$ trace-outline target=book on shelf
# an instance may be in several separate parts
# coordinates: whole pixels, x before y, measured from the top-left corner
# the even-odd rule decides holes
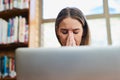
[[[9,9],[13,9],[13,1],[15,0],[9,0]]]
[[[4,9],[7,10],[9,9],[9,0],[4,0]]]
[[[29,4],[28,0],[0,0],[0,11],[2,11],[10,9],[17,8],[21,9],[28,8],[29,6],[28,7]],[[27,3],[27,4],[26,5],[26,3]],[[26,7],[26,6],[27,6],[27,7]]]
[[[24,6],[24,8],[29,8],[29,0],[24,0],[23,4]]]
[[[1,23],[0,30],[0,44],[2,44],[2,19],[0,17],[0,25]]]
[[[23,42],[23,37],[24,33],[22,32],[23,30],[23,28],[22,23],[23,25],[22,20],[22,16],[19,16],[19,42]]]
[[[2,60],[0,55],[0,80],[2,77]]]
[[[18,2],[17,0],[18,4],[17,8],[24,9],[25,8],[29,8],[29,0],[18,0]]]
[[[24,43],[28,42],[28,25],[26,21],[26,18],[21,16],[17,16],[13,18],[10,18],[8,21],[8,22],[5,20],[1,18],[0,19],[0,25],[1,23],[0,30],[0,44],[6,44],[20,42]]]
[[[17,0],[13,0],[13,7],[16,8],[17,8],[18,4]]]
[[[2,11],[11,9],[15,8],[22,9],[29,8],[29,0],[0,0],[0,11]]]
[[[7,43],[13,43],[14,41],[14,21],[11,17],[8,22],[8,29],[7,34],[8,32],[7,39]]]
[[[25,33],[26,29],[25,31],[26,27],[26,20],[23,16],[23,19],[20,15],[19,20],[19,42],[25,42]]]
[[[25,43],[29,42],[28,41],[28,25],[26,23],[25,30],[25,37],[24,35]]]
[[[11,23],[10,19],[11,20],[10,18],[8,22],[8,26],[7,37],[7,43],[10,43],[10,39],[11,29],[11,25],[10,21]]]
[[[18,42],[18,25],[19,27],[18,22],[18,17],[17,15],[14,19],[14,42]]]
[[[10,30],[10,42],[13,43],[14,41],[14,21],[13,17],[10,21],[11,25]]]
[[[7,62],[8,58],[7,56],[3,56],[2,59],[2,78],[4,78],[8,76],[7,66]]]
[[[11,58],[11,63],[10,67],[11,65],[10,69],[11,68],[9,72],[9,77],[13,78],[16,77],[15,64],[15,59]]]
[[[7,22],[6,20],[2,20],[2,43],[5,44],[7,43],[7,31],[8,27]]]
[[[4,10],[4,6],[3,1],[5,0],[0,0],[0,11],[3,11]]]
[[[1,69],[0,67],[1,71],[1,78],[3,78],[3,79],[7,77],[14,78],[16,77],[15,64],[15,59],[5,55],[3,56],[2,56],[0,60],[1,62]]]

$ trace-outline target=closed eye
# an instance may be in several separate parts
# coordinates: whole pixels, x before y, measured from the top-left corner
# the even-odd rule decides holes
[[[74,34],[78,34],[80,31],[80,29],[74,29],[73,32]]]
[[[80,32],[75,31],[72,33],[77,34]]]
[[[64,34],[68,34],[68,30],[66,29],[61,29],[61,32]]]

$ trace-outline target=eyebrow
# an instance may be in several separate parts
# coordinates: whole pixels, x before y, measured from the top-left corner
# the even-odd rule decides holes
[[[74,29],[72,30],[81,30],[78,28]]]
[[[66,30],[68,28],[61,28],[61,30]],[[71,29],[74,30],[81,30],[78,28],[74,28],[76,29]]]
[[[61,31],[66,30],[68,29],[62,29],[64,28],[60,29]]]
[[[72,31],[79,31],[81,29],[77,28],[76,29],[72,29]],[[63,28],[61,28],[61,31],[65,31],[69,29]]]

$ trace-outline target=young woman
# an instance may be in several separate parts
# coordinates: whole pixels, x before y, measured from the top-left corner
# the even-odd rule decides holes
[[[58,39],[58,40],[62,46],[74,46],[87,45],[89,44],[89,40],[90,36],[89,33],[89,29],[86,19],[84,15],[78,8],[71,7],[67,7],[63,9],[62,9],[58,15],[55,22],[55,29],[56,35]]]

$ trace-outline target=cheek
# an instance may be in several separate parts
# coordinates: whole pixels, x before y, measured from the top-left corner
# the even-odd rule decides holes
[[[58,34],[59,39],[62,44],[62,45],[66,45],[67,37],[67,35],[65,35],[58,31],[57,36]]]
[[[59,34],[59,40],[60,38],[61,42],[65,42],[67,38],[67,36],[62,34]]]

